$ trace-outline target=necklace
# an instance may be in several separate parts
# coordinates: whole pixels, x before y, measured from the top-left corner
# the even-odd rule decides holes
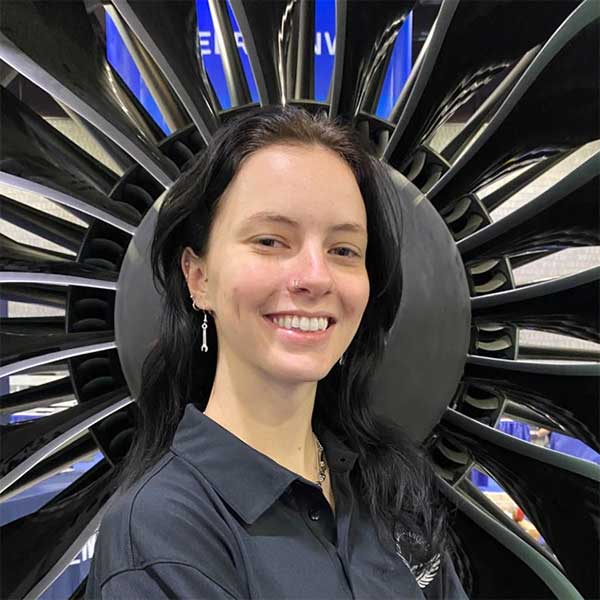
[[[325,479],[327,466],[326,464],[322,446],[315,434],[313,433],[314,438],[316,442],[318,450],[319,472],[319,478],[316,483],[322,488],[322,483]]]

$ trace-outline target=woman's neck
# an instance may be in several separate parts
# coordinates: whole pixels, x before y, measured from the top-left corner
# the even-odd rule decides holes
[[[208,403],[204,411],[206,415],[240,439],[258,451],[266,455],[279,464],[311,481],[316,481],[318,477],[318,452],[311,424],[317,382],[303,383],[292,389],[273,384],[269,385],[261,379],[258,386],[246,385],[250,382],[232,382],[230,377],[216,376]]]

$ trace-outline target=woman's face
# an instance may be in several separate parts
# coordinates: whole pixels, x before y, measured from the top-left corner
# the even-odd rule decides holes
[[[369,297],[369,281],[365,263],[367,244],[366,212],[360,191],[350,167],[333,151],[320,146],[274,144],[255,152],[246,158],[224,194],[210,233],[206,256],[196,260],[187,250],[182,257],[182,266],[192,256],[192,267],[188,273],[188,284],[198,306],[210,308],[214,313],[219,343],[219,361],[224,360],[231,368],[248,367],[261,371],[261,375],[287,382],[317,381],[325,377],[349,345],[357,331]],[[297,329],[288,330],[274,323],[268,314],[290,315],[299,312],[333,316],[336,322],[323,332],[305,334]],[[299,289],[294,289],[294,280],[299,280]]]

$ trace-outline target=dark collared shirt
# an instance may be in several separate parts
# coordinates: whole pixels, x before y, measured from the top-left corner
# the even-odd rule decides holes
[[[325,451],[335,502],[335,517],[319,486],[280,465],[228,431],[193,405],[188,403],[169,451],[128,490],[113,496],[102,519],[84,598],[95,598],[124,600],[173,598],[198,599],[250,599],[281,600],[292,598],[307,600],[364,599],[467,599],[449,557],[434,562],[418,583],[421,572],[413,572],[400,556],[388,556],[379,543],[373,523],[353,492],[349,476],[359,456],[327,428],[316,431]]]

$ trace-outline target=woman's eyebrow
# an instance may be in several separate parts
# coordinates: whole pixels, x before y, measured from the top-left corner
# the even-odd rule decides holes
[[[250,227],[258,223],[267,222],[274,222],[288,225],[294,227],[298,227],[299,223],[291,218],[276,212],[268,211],[262,211],[252,215],[242,222],[242,228],[245,229]],[[365,229],[361,224],[353,222],[348,222],[332,225],[329,229],[329,231],[343,231],[366,234],[367,233]]]

